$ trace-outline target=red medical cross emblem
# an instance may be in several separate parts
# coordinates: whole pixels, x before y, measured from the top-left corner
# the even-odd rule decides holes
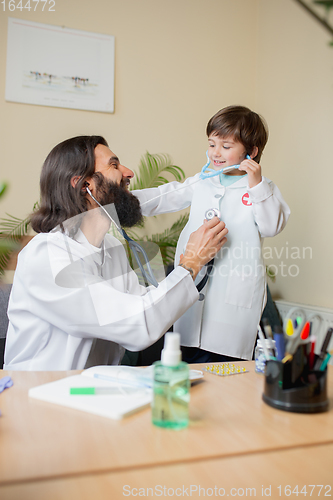
[[[247,193],[245,193],[242,198],[242,203],[246,206],[251,206],[252,204],[249,200],[249,194]]]

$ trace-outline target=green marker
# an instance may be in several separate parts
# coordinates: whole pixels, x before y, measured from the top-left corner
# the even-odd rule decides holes
[[[74,387],[70,389],[70,395],[109,395],[111,394],[126,395],[130,393],[137,392],[138,390],[137,388],[119,387]]]

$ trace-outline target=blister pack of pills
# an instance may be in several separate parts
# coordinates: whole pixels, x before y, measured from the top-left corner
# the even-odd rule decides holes
[[[249,371],[244,367],[239,366],[232,363],[224,363],[220,364],[216,364],[206,365],[206,366],[203,370],[209,373],[220,376],[226,376],[240,374],[245,373]]]

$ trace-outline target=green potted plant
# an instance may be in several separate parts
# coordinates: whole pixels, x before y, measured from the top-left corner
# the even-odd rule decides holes
[[[3,274],[8,262],[10,255],[13,250],[17,249],[17,238],[13,238],[9,235],[8,235],[6,231],[4,233],[0,228],[0,279]],[[0,199],[4,194],[8,187],[7,183],[2,181],[0,184]]]

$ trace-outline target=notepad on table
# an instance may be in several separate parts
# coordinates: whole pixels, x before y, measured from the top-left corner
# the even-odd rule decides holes
[[[83,371],[81,374],[68,377],[29,389],[29,396],[36,399],[84,411],[113,419],[120,419],[149,405],[152,398],[152,392],[151,388],[143,386],[141,387],[121,382],[121,377],[130,377],[135,382],[140,380],[140,372],[136,372],[143,369],[133,367],[117,366],[96,366]],[[70,389],[79,387],[114,388],[115,392],[111,394],[95,395],[70,395]],[[111,380],[104,380],[107,376]]]
[[[79,375],[75,375],[29,389],[29,396],[36,399],[84,411],[113,419],[120,419],[148,406],[152,399],[152,366],[145,368],[114,365],[116,366],[97,366],[86,369]],[[76,395],[70,394],[70,388],[89,388],[89,387],[113,389],[111,394],[92,394]],[[190,379],[195,380],[202,377],[202,373],[195,370],[190,370]]]

